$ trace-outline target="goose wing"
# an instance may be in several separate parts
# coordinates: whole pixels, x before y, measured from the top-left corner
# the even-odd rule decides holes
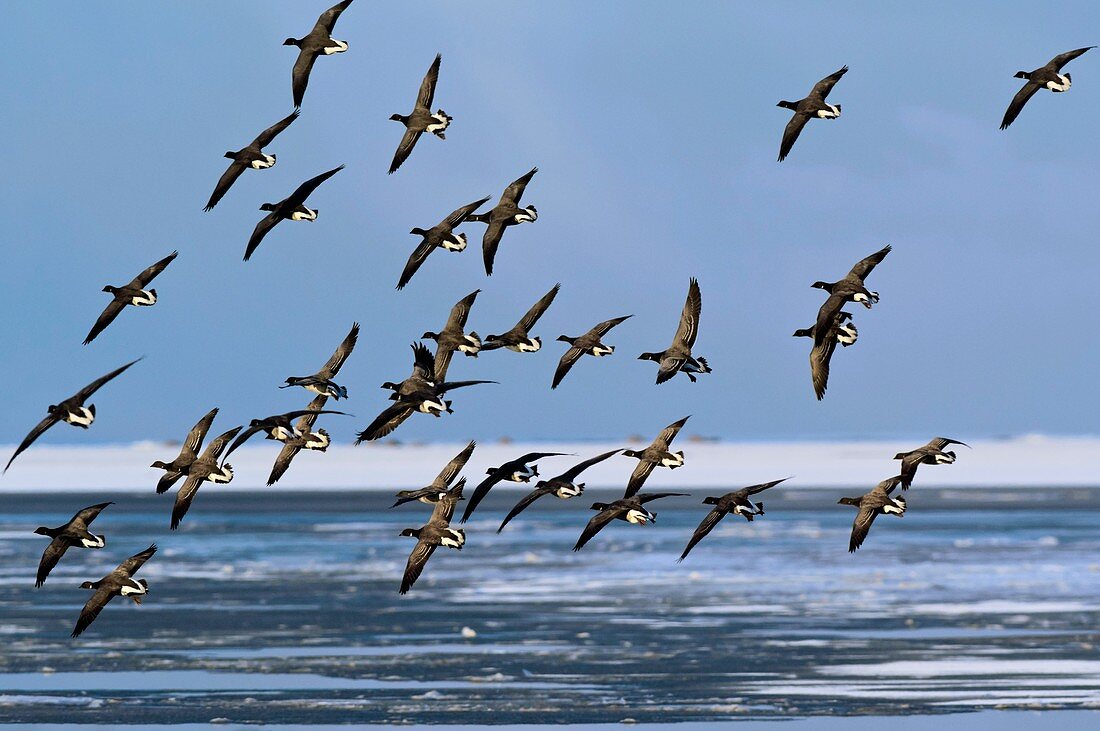
[[[70,637],[76,638],[86,630],[94,621],[99,615],[102,610],[110,601],[115,595],[108,587],[104,586],[96,590],[83,608],[72,633]]]
[[[598,324],[589,331],[589,335],[593,335],[597,337],[602,337],[608,333],[613,328],[619,324],[632,317],[632,315],[628,315],[607,320]]]
[[[441,54],[437,54],[431,65],[423,78],[418,94],[415,106],[430,110],[433,102],[435,90],[437,84],[439,71],[441,60]]]
[[[331,34],[340,15],[354,0],[345,0],[330,8],[320,15],[311,33],[323,32],[327,35]]]
[[[468,501],[460,522],[465,524],[479,504],[489,492],[491,488],[505,478],[498,472],[488,476],[485,480],[478,484]]]
[[[671,444],[682,428],[690,417],[689,415],[667,426],[654,440],[654,445],[661,446],[667,449]]]
[[[394,173],[404,162],[408,158],[420,137],[423,131],[410,128],[407,127],[404,133],[390,165],[388,174]]]
[[[1047,67],[1056,70],[1060,70],[1067,63],[1083,54],[1095,46],[1076,49],[1056,56],[1047,64]]]
[[[545,312],[554,300],[560,289],[560,283],[554,285],[554,286],[527,311],[519,321],[518,328],[526,332],[533,328],[537,322]]]
[[[785,127],[781,143],[778,161],[782,162],[787,157],[805,126],[810,119],[809,115],[801,112],[795,112]]]
[[[463,381],[445,382],[437,385],[435,389],[435,393],[441,396],[451,390],[462,388],[474,385],[494,383],[499,383],[491,380],[469,380]]]
[[[399,591],[400,594],[405,594],[410,590],[421,574],[427,562],[436,549],[437,545],[419,539],[408,559]]]
[[[456,228],[461,224],[482,205],[491,198],[487,196],[483,198],[456,209],[451,213],[441,222],[441,226],[450,230]]]
[[[276,211],[272,211],[259,221],[256,225],[247,244],[245,253],[243,258],[247,262],[261,243],[264,238],[283,218]]]
[[[435,503],[429,522],[449,524],[453,517],[457,504],[462,498],[462,493],[466,483],[465,477],[457,482],[457,484]]]
[[[461,331],[465,327],[469,313],[476,298],[481,290],[479,289],[470,293],[454,305],[451,310],[445,328],[447,330]]]
[[[583,351],[579,348],[575,346],[571,346],[561,357],[557,366],[553,379],[551,388],[555,390],[570,370],[583,355]]]
[[[116,293],[100,315],[88,333],[83,343],[85,346],[89,344],[104,330],[112,323],[123,310],[127,303],[123,297]]]
[[[450,485],[458,474],[464,467],[470,458],[476,446],[476,441],[471,440],[443,469],[434,480],[432,484],[441,485]]]
[[[292,89],[294,105],[296,109],[300,108],[302,103],[312,69],[318,54],[314,51],[301,49],[292,70]]]
[[[219,410],[218,408],[213,408],[196,423],[189,432],[181,448],[179,457],[189,457],[193,460],[197,455],[203,441],[211,425]]]
[[[538,171],[538,167],[534,167],[528,172],[510,184],[503,193],[500,202],[505,203],[509,202],[513,204],[518,205],[527,185]]]
[[[487,275],[491,277],[497,251],[504,232],[505,227],[502,222],[490,220],[487,228],[483,236],[483,261],[485,270]]]
[[[128,577],[136,573],[157,551],[157,545],[154,543],[144,550],[124,560],[118,567],[116,571]]]
[[[681,562],[685,559],[692,549],[697,544],[710,533],[717,524],[724,518],[728,511],[721,507],[715,506],[703,519],[695,530],[687,545],[678,561]]]
[[[926,446],[936,450],[941,450],[950,445],[959,445],[969,447],[966,443],[960,441],[942,437],[936,437],[929,442]]]
[[[853,524],[849,547],[849,552],[855,552],[864,542],[875,519],[877,512],[875,509],[868,506],[861,506]]]
[[[267,482],[269,486],[275,484],[286,472],[295,456],[301,451],[301,447],[290,443],[284,443],[282,448],[274,463]]]
[[[144,288],[170,264],[178,255],[178,251],[173,251],[167,256],[151,265],[143,271],[130,282],[130,287],[140,288]]]
[[[782,479],[747,487],[742,490],[746,495],[754,495],[771,488],[791,478],[784,478]]]
[[[70,521],[70,525],[78,525],[87,528],[104,509],[114,503],[112,500],[84,508],[77,512]]]
[[[230,440],[240,432],[243,427],[238,426],[221,434],[208,444],[204,450],[201,458],[205,459],[216,460],[220,458]]]
[[[701,292],[696,278],[691,278],[689,284],[689,291],[682,312],[677,331],[674,337],[674,342],[678,343],[690,350],[694,346],[698,331],[698,327],[701,311]]]
[[[41,587],[52,570],[58,563],[69,547],[69,542],[64,538],[59,536],[52,539],[42,555],[37,573],[35,587]]]
[[[571,482],[587,469],[621,452],[621,449],[613,449],[580,462],[561,474],[555,479],[562,480]]]
[[[834,86],[844,75],[848,70],[848,66],[846,65],[840,69],[817,82],[811,91],[809,96],[817,98],[824,101]]]
[[[659,362],[659,368],[656,380],[656,384],[662,384],[670,380],[676,375],[687,361],[687,357],[665,355]]]
[[[863,259],[853,266],[849,273],[849,277],[854,277],[862,281],[871,273],[878,264],[882,262],[892,249],[892,245],[886,245],[885,247]]]
[[[642,487],[647,479],[655,469],[656,463],[643,459],[638,462],[629,479],[624,496],[628,498],[634,496]]]
[[[1000,126],[1001,130],[1007,129],[1015,120],[1025,105],[1031,98],[1042,86],[1036,82],[1028,81],[1014,96],[1009,105],[1005,113]]]
[[[208,212],[214,208],[245,170],[247,166],[238,160],[233,160],[218,180],[216,186],[203,210]]]
[[[387,436],[399,427],[413,412],[415,408],[409,404],[398,402],[388,407],[382,412],[362,431],[357,436],[356,444],[366,441],[372,441]]]
[[[318,416],[324,411],[323,407],[327,402],[329,396],[318,394],[310,403],[307,408],[306,413],[301,416],[295,426],[299,432],[304,432],[312,429]]]
[[[835,350],[836,342],[835,332],[837,328],[835,315],[830,325],[825,331],[827,336],[818,342],[815,335],[815,341],[809,356],[812,384],[818,401],[823,399],[828,385],[831,358]],[[819,328],[816,332],[822,332]]]
[[[592,538],[597,534],[613,520],[622,515],[629,509],[618,505],[612,504],[601,510],[589,520],[573,548],[574,552],[578,551]]]
[[[170,489],[178,480],[184,476],[182,472],[170,471],[160,477],[156,486],[156,494],[162,494]]]
[[[508,523],[541,497],[551,492],[544,488],[535,488],[516,503],[506,516],[497,530],[499,534]]]
[[[433,375],[431,379],[438,384],[442,383],[446,376],[454,352],[454,348],[437,342],[436,352],[433,361]]]
[[[286,206],[293,208],[303,204],[313,192],[318,187],[324,182],[346,166],[342,164],[337,167],[320,174],[302,183],[284,202]]]
[[[5,473],[16,457],[17,457],[39,438],[44,433],[51,427],[61,419],[59,415],[50,414],[41,421],[30,431],[17,448],[4,468]]]
[[[189,509],[198,489],[203,481],[203,479],[193,475],[189,475],[181,488],[177,491],[171,516],[170,529],[176,530],[179,526]]]
[[[357,322],[354,322],[350,330],[328,361],[317,375],[325,379],[330,379],[336,376],[352,352],[356,345],[360,327]]]
[[[299,117],[300,111],[296,108],[287,116],[263,131],[254,139],[250,146],[259,149],[266,147],[277,136]]]
[[[414,250],[408,259],[398,281],[396,288],[399,290],[404,288],[433,251],[438,247],[428,239],[424,238]]]
[[[430,350],[422,343],[413,343],[412,347],[414,354],[414,364],[411,377],[427,381],[432,381],[435,375],[435,360]]]

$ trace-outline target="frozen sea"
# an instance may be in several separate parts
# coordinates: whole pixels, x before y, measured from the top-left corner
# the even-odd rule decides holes
[[[570,550],[602,489],[565,502],[545,497],[497,535],[499,520],[522,491],[497,487],[470,522],[464,551],[439,550],[408,597],[396,593],[411,541],[398,531],[424,522],[428,508],[417,503],[390,510],[391,499],[378,491],[301,492],[272,487],[228,493],[205,485],[178,533],[167,531],[172,496],[98,491],[0,495],[0,722],[23,724],[255,724],[640,724],[743,722],[745,729],[776,720],[792,721],[782,728],[870,729],[869,719],[842,724],[828,717],[894,717],[898,730],[963,723],[974,728],[1022,729],[1047,720],[1066,728],[1100,728],[1100,678],[1100,491],[1087,488],[917,488],[904,518],[880,517],[862,551],[846,553],[853,510],[834,502],[861,489],[778,487],[764,496],[768,515],[751,523],[729,517],[682,564],[675,561],[706,508],[700,501],[713,487],[656,503],[657,525],[644,527],[615,522],[578,554]],[[161,549],[141,572],[152,588],[143,606],[113,601],[81,639],[68,638],[87,593],[77,587],[155,540]],[[36,525],[61,525],[80,506],[117,498],[93,525],[109,541],[102,551],[70,550],[41,590],[32,585],[46,539],[31,533]]]

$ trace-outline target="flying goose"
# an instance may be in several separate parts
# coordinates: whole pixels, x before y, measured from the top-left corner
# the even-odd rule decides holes
[[[296,109],[289,115],[262,132],[247,146],[237,151],[227,151],[223,157],[233,160],[219,180],[204,210],[208,212],[213,209],[241,174],[247,169],[261,170],[275,166],[277,156],[264,153],[261,149],[269,144],[298,117],[300,112]]]
[[[357,322],[353,322],[350,331],[324,366],[316,373],[310,376],[298,377],[288,377],[281,388],[299,386],[313,393],[330,397],[337,401],[348,396],[346,387],[337,384],[331,380],[336,376],[356,345],[360,327]]]
[[[221,434],[210,443],[188,469],[187,478],[182,487],[177,491],[171,517],[170,529],[176,530],[187,512],[199,488],[204,481],[209,481],[215,484],[228,484],[234,477],[232,466],[226,463],[219,464],[219,460],[227,444],[243,428],[238,426]]]
[[[178,251],[173,251],[171,254],[148,267],[127,284],[119,287],[107,284],[101,291],[113,294],[113,298],[103,311],[89,332],[83,343],[85,345],[90,343],[107,327],[111,324],[127,305],[140,306],[153,306],[157,301],[156,289],[145,289],[153,279],[163,271],[178,255]]]
[[[702,503],[716,506],[702,519],[677,562],[682,562],[696,544],[706,537],[728,513],[742,516],[751,523],[756,515],[764,515],[763,503],[754,503],[750,497],[777,485],[790,478],[783,479],[743,488],[717,497],[707,496]]]
[[[412,490],[402,490],[396,493],[397,500],[390,508],[414,501],[418,501],[435,505],[464,467],[470,458],[476,446],[476,441],[471,440],[439,473],[434,479],[430,485]]]
[[[84,405],[85,401],[104,385],[142,359],[138,358],[97,379],[70,397],[57,404],[48,406],[48,415],[31,430],[17,448],[5,467],[5,473],[14,460],[52,426],[61,421],[83,429],[88,429],[95,419],[95,404]]]
[[[482,346],[482,350],[491,350],[503,347],[516,352],[535,352],[541,349],[542,343],[540,338],[530,336],[529,331],[538,321],[554,300],[560,288],[560,282],[553,287],[528,310],[514,327],[500,335],[488,335]]]
[[[629,498],[639,491],[648,477],[657,466],[663,466],[672,469],[676,469],[684,464],[684,455],[682,451],[674,453],[669,451],[670,445],[691,416],[687,416],[669,425],[658,434],[651,444],[641,451],[627,449],[622,451],[622,455],[638,459],[639,463],[635,468],[629,479],[624,497]]]
[[[431,110],[441,62],[441,55],[437,54],[422,81],[414,107],[410,115],[392,114],[390,121],[400,121],[406,128],[387,173],[393,174],[409,156],[422,133],[429,132],[444,140],[444,132],[452,120],[441,108],[432,114]]]
[[[853,345],[858,339],[858,331],[853,320],[850,312],[840,311],[837,316],[838,327],[835,338],[835,342],[845,347]],[[816,324],[809,327],[796,330],[793,334],[794,337],[805,337],[814,338],[816,328]]]
[[[902,517],[906,509],[906,500],[900,496],[893,498],[889,494],[904,481],[900,475],[880,482],[873,490],[859,497],[843,497],[837,503],[860,508],[854,521],[850,540],[849,553],[855,552],[864,542],[877,515],[884,514],[892,514]]]
[[[817,399],[822,400],[827,389],[831,360],[838,342],[846,347],[855,342],[857,335],[854,325],[844,322],[852,316],[838,310],[832,315],[822,338],[816,338],[817,324],[808,329],[794,332],[796,337],[804,335],[815,339],[809,357],[812,383]]]
[[[902,461],[901,478],[901,488],[906,491],[911,485],[919,464],[953,464],[956,460],[956,455],[954,451],[944,451],[945,447],[955,444],[971,448],[966,444],[960,441],[942,437],[936,437],[927,444],[912,451],[898,453],[893,459]]]
[[[87,528],[104,508],[115,503],[105,502],[84,508],[76,513],[67,524],[54,528],[43,526],[37,527],[33,533],[48,537],[52,539],[43,554],[39,566],[35,586],[41,587],[49,574],[70,547],[99,549],[105,546],[105,535],[93,535]]]
[[[656,514],[648,510],[643,506],[648,502],[658,499],[675,496],[685,496],[685,493],[642,493],[617,500],[611,503],[594,502],[590,508],[599,512],[590,519],[572,550],[577,553],[592,538],[615,519],[638,525],[645,525],[656,520]]]
[[[490,212],[468,216],[467,220],[489,224],[483,236],[483,255],[486,274],[491,276],[497,250],[504,232],[507,227],[537,220],[538,216],[537,210],[533,204],[520,208],[519,203],[527,185],[539,169],[535,167],[527,173],[511,183],[505,190],[496,206]]]
[[[420,337],[436,341],[437,345],[434,362],[435,381],[444,381],[454,351],[459,351],[470,357],[476,357],[481,348],[481,340],[476,332],[465,333],[464,329],[472,306],[480,290],[475,290],[463,298],[453,306],[443,329],[438,332],[427,331]]]
[[[1019,71],[1013,77],[1026,79],[1027,83],[1016,93],[1006,111],[1000,126],[1001,131],[1007,128],[1011,125],[1025,105],[1039,89],[1044,88],[1056,93],[1068,91],[1072,83],[1071,76],[1068,72],[1064,74],[1059,73],[1063,66],[1095,46],[1081,48],[1061,54],[1053,58],[1045,65],[1031,72]]]
[[[417,227],[410,230],[410,234],[422,236],[422,240],[410,256],[403,270],[396,288],[400,290],[404,288],[432,252],[439,248],[453,252],[463,252],[467,245],[467,238],[465,233],[455,233],[454,229],[466,221],[474,211],[490,199],[485,197],[456,209],[438,224],[427,230]]]
[[[460,522],[466,523],[476,508],[494,485],[505,480],[518,483],[527,483],[534,477],[539,476],[538,467],[534,464],[529,464],[546,457],[557,456],[566,456],[562,453],[531,452],[507,462],[498,467],[491,467],[486,470],[488,477],[477,486],[466,507]]]
[[[620,449],[614,449],[581,462],[559,475],[548,480],[539,481],[532,490],[517,503],[506,516],[497,531],[499,534],[510,521],[541,497],[552,494],[561,499],[568,499],[582,494],[585,483],[575,483],[576,478],[586,469],[619,453]]]
[[[315,417],[322,414],[351,415],[344,412],[331,410],[317,410],[308,408],[274,415],[260,419],[251,419],[248,428],[241,433],[225,453],[225,458],[256,434],[262,431],[266,433],[265,438],[284,442],[292,438],[303,437],[302,432],[291,422],[300,417],[311,414]]]
[[[83,608],[71,636],[75,638],[84,632],[98,616],[104,607],[116,596],[129,597],[139,606],[142,602],[142,596],[148,593],[148,583],[143,579],[131,578],[157,550],[156,544],[152,544],[147,549],[126,559],[114,570],[96,582],[86,581],[81,584],[81,589],[91,589],[95,592]]]
[[[433,518],[421,528],[407,528],[401,531],[400,535],[406,537],[415,537],[417,542],[408,559],[399,591],[400,594],[405,594],[410,590],[421,574],[427,562],[437,547],[442,546],[459,550],[463,547],[466,537],[463,529],[450,527],[448,521],[437,517],[433,513]]]
[[[267,482],[269,486],[275,484],[285,473],[295,456],[303,449],[313,451],[325,452],[332,441],[328,433],[325,429],[312,430],[317,417],[321,412],[328,399],[327,395],[317,395],[310,403],[307,408],[307,413],[301,416],[294,425],[294,433],[285,440],[273,466]]]
[[[892,250],[891,244],[886,246],[856,263],[845,277],[839,281],[830,283],[821,281],[814,282],[810,287],[822,289],[832,296],[842,297],[840,304],[848,301],[860,303],[867,309],[871,309],[873,304],[879,302],[879,293],[866,289],[865,280],[874,269]],[[839,304],[835,309],[839,310]]]
[[[319,55],[328,55],[345,52],[349,47],[346,42],[334,39],[330,35],[341,13],[351,4],[353,0],[344,0],[321,14],[311,32],[301,39],[287,38],[283,44],[297,46],[300,50],[292,71],[292,89],[295,108],[300,108],[314,62]]]
[[[556,340],[570,344],[570,348],[564,353],[560,359],[554,375],[551,388],[556,389],[575,363],[585,354],[601,357],[614,353],[614,346],[609,346],[602,343],[600,339],[616,326],[633,316],[628,315],[603,321],[581,336],[575,338],[564,335],[559,336]]]
[[[783,101],[778,102],[777,106],[792,110],[794,114],[784,130],[778,161],[782,162],[790,152],[803,128],[810,119],[837,119],[841,114],[841,104],[832,105],[825,101],[832,88],[849,69],[846,65],[839,70],[817,82],[807,97],[797,102]]]
[[[694,374],[708,373],[712,372],[705,358],[692,356],[691,350],[697,337],[701,310],[701,294],[697,279],[691,278],[689,282],[689,289],[676,333],[669,348],[661,352],[648,352],[640,354],[639,359],[653,361],[659,363],[659,369],[656,379],[656,384],[661,384],[673,378],[677,372],[683,372],[693,384],[697,379]]]
[[[214,407],[198,421],[192,428],[184,441],[176,458],[169,462],[158,460],[151,464],[152,468],[164,470],[165,474],[159,479],[156,488],[156,493],[161,494],[167,491],[182,477],[186,474],[190,466],[197,458],[200,447],[219,409]]]
[[[345,167],[341,165],[304,182],[286,198],[276,204],[268,203],[261,205],[260,210],[267,211],[268,215],[258,222],[250,238],[243,258],[247,262],[269,231],[282,220],[303,221],[315,221],[318,214],[318,209],[310,209],[304,205],[306,200],[318,186]]]

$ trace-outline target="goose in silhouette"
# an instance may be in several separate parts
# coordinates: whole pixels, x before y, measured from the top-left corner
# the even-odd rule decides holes
[[[669,451],[671,444],[690,416],[686,416],[668,426],[660,432],[650,445],[643,450],[623,450],[621,454],[640,460],[629,479],[625,494],[626,499],[631,497],[639,491],[648,477],[657,466],[661,466],[676,469],[684,464],[684,455],[682,451],[674,453]]]
[[[43,553],[38,569],[35,587],[41,587],[52,570],[70,547],[98,549],[105,547],[105,536],[92,534],[88,529],[99,513],[114,502],[104,502],[80,510],[64,525],[54,528],[43,526],[36,528],[35,534],[50,537],[51,541]]]
[[[942,464],[953,464],[956,460],[956,455],[954,451],[944,451],[946,446],[953,445],[969,446],[963,442],[943,437],[936,437],[927,444],[912,451],[898,453],[893,459],[902,461],[901,478],[901,488],[906,491],[911,485],[919,464],[937,465]]]
[[[562,356],[555,371],[551,388],[555,390],[570,370],[584,354],[600,357],[612,354],[615,348],[602,343],[601,338],[607,334],[610,330],[633,315],[628,315],[603,321],[581,336],[575,338],[564,335],[559,336],[556,340],[567,343],[571,346]]]
[[[531,452],[507,462],[498,467],[491,467],[486,470],[488,477],[476,487],[466,507],[460,522],[465,523],[493,486],[502,481],[509,481],[519,483],[527,483],[533,478],[539,476],[538,466],[532,463],[544,458],[554,456],[566,456],[562,453]]]
[[[461,550],[466,540],[465,531],[460,528],[451,528],[448,521],[437,518],[433,515],[433,519],[420,528],[407,528],[401,531],[400,536],[417,538],[417,542],[408,559],[399,592],[402,596],[409,591],[420,576],[427,562],[438,546]]]
[[[174,250],[171,254],[148,267],[127,284],[119,287],[108,285],[104,286],[102,291],[112,294],[113,298],[103,311],[89,332],[83,344],[88,345],[107,327],[111,324],[127,305],[136,306],[151,306],[157,303],[157,293],[155,289],[145,289],[179,254]]]
[[[877,515],[896,515],[902,518],[906,509],[906,501],[900,496],[893,498],[889,494],[902,483],[902,477],[899,475],[880,482],[873,490],[859,497],[843,497],[837,503],[857,507],[859,510],[853,524],[849,548],[850,553],[855,552],[864,542]]]
[[[620,449],[614,449],[581,462],[559,475],[548,480],[539,481],[532,490],[517,503],[506,516],[497,531],[499,534],[509,522],[537,500],[543,496],[552,494],[561,499],[568,499],[582,494],[586,484],[575,482],[576,478],[588,468],[611,457],[620,452]]]
[[[447,493],[448,488],[464,467],[470,458],[476,446],[476,441],[470,441],[443,469],[428,486],[412,490],[402,490],[396,493],[397,500],[390,508],[410,502],[417,501],[430,504],[438,503],[441,495]]]
[[[172,513],[170,528],[176,530],[187,512],[199,488],[205,480],[215,484],[228,484],[234,477],[232,466],[226,463],[219,464],[219,460],[228,443],[243,428],[238,426],[220,435],[210,443],[188,469],[187,478],[181,488],[177,491]]]
[[[422,81],[414,107],[410,115],[393,114],[389,120],[401,122],[406,128],[387,173],[392,174],[400,167],[409,156],[423,132],[429,132],[441,139],[445,139],[445,131],[452,120],[442,109],[432,112],[431,108],[438,79],[441,55],[437,54]]]
[[[464,330],[471,308],[480,290],[475,290],[456,303],[451,310],[444,328],[438,332],[427,331],[420,337],[436,341],[437,346],[435,356],[435,379],[443,382],[453,354],[456,350],[470,357],[476,357],[481,348],[481,340],[477,333],[472,331],[467,334]]]
[[[816,83],[807,97],[797,102],[783,101],[778,102],[777,106],[788,109],[794,112],[784,131],[778,161],[782,162],[790,152],[804,127],[810,119],[835,119],[841,116],[841,104],[829,104],[825,100],[833,87],[849,69],[845,66]]]
[[[148,593],[148,583],[143,579],[131,578],[157,550],[156,544],[152,544],[147,549],[126,559],[114,570],[96,582],[86,581],[81,584],[80,589],[93,589],[94,593],[83,608],[71,636],[75,638],[84,632],[95,620],[103,609],[115,596],[128,597],[136,604],[142,604],[142,597]]]
[[[699,524],[678,561],[682,562],[692,549],[696,545],[711,532],[718,523],[728,514],[740,515],[750,522],[758,515],[764,515],[764,504],[751,501],[750,497],[777,485],[790,478],[784,478],[779,480],[747,487],[718,496],[707,496],[702,503],[715,506]]]
[[[268,203],[261,205],[260,210],[267,211],[268,215],[258,222],[250,238],[243,258],[247,262],[270,230],[283,220],[302,221],[315,221],[318,215],[318,209],[310,209],[303,204],[314,190],[326,180],[344,168],[343,164],[304,182],[286,198],[276,204]]]
[[[486,213],[470,215],[467,220],[489,224],[483,237],[483,257],[486,274],[491,276],[498,247],[506,228],[512,226],[538,220],[538,210],[531,204],[520,209],[519,204],[526,187],[539,168],[535,167],[509,185],[494,208]]]
[[[298,386],[316,394],[330,397],[335,400],[346,399],[348,394],[346,387],[336,384],[332,379],[337,375],[356,345],[359,332],[359,324],[354,322],[349,332],[325,365],[316,373],[310,376],[296,377],[288,377],[281,388]]]
[[[204,210],[208,212],[214,208],[241,174],[247,169],[261,170],[273,167],[276,162],[276,156],[265,153],[261,150],[269,144],[299,116],[299,110],[294,110],[291,114],[260,133],[250,144],[240,150],[226,152],[224,157],[233,160],[219,180]]]
[[[325,452],[331,442],[329,433],[323,429],[313,430],[314,425],[329,397],[325,395],[317,395],[308,406],[307,413],[303,414],[293,426],[294,432],[285,440],[267,481],[267,485],[273,485],[285,474],[295,456],[302,450]]]
[[[165,474],[159,479],[156,488],[156,493],[161,494],[167,491],[182,477],[187,473],[191,464],[196,460],[203,441],[219,409],[214,407],[198,421],[190,431],[184,441],[176,458],[169,462],[158,460],[151,464],[152,468],[164,470]]]
[[[527,311],[515,326],[508,331],[500,335],[488,335],[482,346],[482,350],[491,350],[504,347],[515,352],[535,352],[541,349],[542,343],[540,338],[530,336],[529,331],[538,321],[556,297],[561,285],[557,284]]]
[[[293,438],[304,436],[292,422],[300,417],[311,414],[315,417],[322,414],[351,415],[344,412],[332,410],[316,410],[307,408],[274,415],[260,419],[252,419],[248,427],[236,439],[225,454],[226,459],[234,451],[253,436],[261,432],[265,432],[265,438],[284,442]]]
[[[697,379],[695,374],[708,373],[712,372],[705,358],[692,356],[691,350],[697,337],[701,310],[701,294],[697,279],[691,278],[689,282],[689,291],[681,315],[680,321],[672,343],[666,351],[641,353],[640,360],[649,360],[659,363],[659,369],[656,379],[656,384],[661,384],[673,378],[677,372],[683,372],[693,384]]]
[[[641,493],[608,503],[596,502],[591,505],[591,509],[598,511],[589,521],[572,550],[576,553],[590,540],[605,527],[617,519],[631,524],[644,525],[655,522],[657,515],[644,507],[646,503],[658,499],[675,496],[685,496],[685,493]]]
[[[345,41],[333,39],[331,34],[340,15],[354,0],[344,0],[321,14],[311,32],[301,39],[287,38],[282,45],[297,46],[300,50],[292,71],[292,89],[295,108],[300,108],[313,66],[318,56],[346,52],[349,46]]]
[[[427,230],[417,227],[410,230],[410,234],[422,236],[422,240],[410,256],[401,275],[396,289],[403,289],[426,260],[437,248],[452,252],[463,252],[467,245],[467,238],[465,233],[455,233],[454,229],[463,223],[482,205],[490,199],[486,197],[455,210],[439,223]]]
[[[95,419],[96,412],[94,404],[85,405],[85,401],[104,385],[125,371],[142,358],[138,358],[97,379],[70,397],[57,404],[48,406],[48,415],[31,430],[17,448],[4,468],[5,473],[13,461],[51,427],[61,421],[83,429],[88,429]]]
[[[1025,105],[1037,91],[1044,88],[1056,93],[1068,91],[1072,83],[1071,76],[1068,72],[1064,74],[1058,72],[1069,62],[1096,46],[1081,48],[1058,55],[1043,66],[1030,72],[1018,71],[1013,77],[1027,80],[1024,86],[1016,93],[1006,111],[1000,126],[1001,130],[1007,129],[1017,117]]]

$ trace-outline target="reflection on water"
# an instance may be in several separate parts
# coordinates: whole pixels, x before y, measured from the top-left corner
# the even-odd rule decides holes
[[[438,551],[410,596],[395,593],[412,541],[396,534],[426,519],[425,505],[389,510],[389,500],[377,494],[298,494],[269,490],[237,495],[203,494],[178,535],[165,530],[171,498],[120,496],[95,524],[107,537],[107,549],[70,551],[41,590],[32,586],[44,539],[30,533],[39,524],[56,525],[102,494],[0,497],[0,718],[18,722],[65,721],[75,705],[87,723],[195,723],[217,718],[240,722],[317,723],[589,723],[698,721],[838,715],[931,714],[997,708],[1087,708],[1100,704],[1097,620],[1100,613],[1100,500],[1087,490],[1046,491],[1040,503],[1024,492],[1000,491],[995,502],[979,491],[926,491],[916,488],[904,519],[878,520],[864,549],[852,556],[845,551],[853,513],[834,502],[843,491],[776,490],[766,516],[750,524],[728,518],[679,565],[675,560],[706,509],[699,496],[662,501],[656,526],[611,525],[578,554],[569,551],[600,494],[534,506],[497,536],[497,523],[517,493],[491,494],[468,527],[464,551]],[[163,550],[141,571],[152,589],[143,607],[114,602],[77,642],[67,637],[88,593],[75,587],[99,576],[153,539]]]

